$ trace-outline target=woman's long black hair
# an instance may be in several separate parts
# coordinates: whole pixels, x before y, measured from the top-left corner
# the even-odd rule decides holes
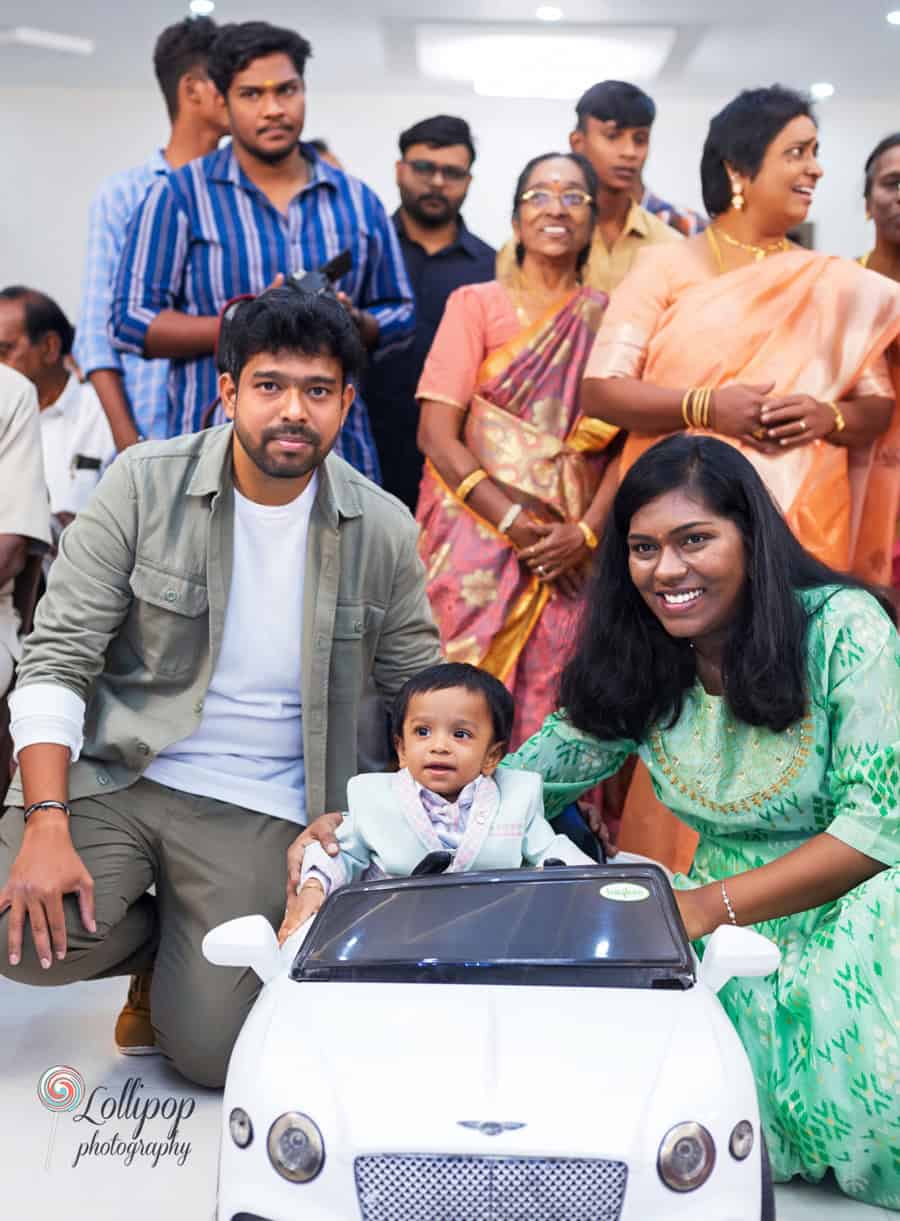
[[[573,725],[603,740],[641,740],[653,724],[673,724],[681,712],[684,695],[696,679],[695,655],[689,641],[669,635],[637,590],[629,573],[627,537],[634,514],[651,500],[679,488],[693,493],[713,512],[734,522],[743,538],[746,570],[743,596],[726,640],[723,662],[724,696],[736,718],[780,732],[804,716],[807,695],[806,644],[808,616],[795,591],[834,584],[866,589],[861,583],[818,562],[794,537],[756,471],[737,449],[715,438],[675,435],[653,446],[629,470],[615,498],[590,581],[577,645],[561,676],[560,703]]]

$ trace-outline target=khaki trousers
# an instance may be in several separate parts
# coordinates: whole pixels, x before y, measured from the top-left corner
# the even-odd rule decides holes
[[[39,966],[27,923],[21,963],[11,968],[7,951],[7,913],[0,917],[0,976],[31,985],[53,986],[153,969],[151,1016],[160,1049],[182,1075],[201,1086],[222,1086],[232,1046],[261,985],[252,971],[211,966],[201,955],[201,939],[211,927],[235,917],[261,912],[277,928],[285,909],[286,849],[301,829],[297,824],[215,800],[182,793],[142,779],[126,790],[73,802],[70,828],[74,845],[95,882],[96,934],[89,933],[82,924],[75,895],[64,898],[68,940],[67,956],[46,970]],[[0,820],[0,886],[4,885],[21,844],[24,827],[21,809],[9,808]],[[146,892],[155,883],[156,897]]]

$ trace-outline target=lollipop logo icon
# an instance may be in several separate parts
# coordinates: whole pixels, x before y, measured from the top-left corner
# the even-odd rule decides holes
[[[85,1081],[80,1072],[69,1066],[61,1065],[52,1067],[45,1071],[40,1078],[37,1091],[40,1102],[50,1111],[56,1114],[72,1111],[81,1103],[85,1094]]]

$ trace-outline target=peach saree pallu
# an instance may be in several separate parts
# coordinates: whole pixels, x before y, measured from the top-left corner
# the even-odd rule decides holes
[[[480,367],[465,418],[464,441],[481,465],[511,498],[548,523],[580,520],[594,496],[607,466],[606,446],[616,430],[578,416],[577,402],[580,380],[607,299],[602,295],[583,287],[543,318],[489,352]],[[417,514],[421,529],[420,553],[426,566],[428,594],[448,660],[469,662],[487,669],[507,685],[517,700],[512,746],[534,733],[554,706],[559,672],[582,603],[540,583],[520,561],[511,541],[456,496],[428,461],[423,476]],[[495,283],[481,286],[482,294],[505,291]],[[427,398],[427,365],[419,395]]]
[[[825,402],[877,394],[897,398],[896,340],[900,331],[900,288],[888,279],[870,274],[849,260],[794,249],[722,275],[710,274],[686,247],[652,253],[619,288],[600,331],[586,376],[638,376],[657,385],[674,388],[774,383],[772,397],[802,392]],[[822,561],[877,583],[888,583],[894,528],[900,496],[900,414],[896,409],[889,430],[871,445],[850,450],[821,440],[774,455],[763,454],[728,437],[721,438],[737,446],[760,473],[800,541]],[[621,463],[622,474],[660,437],[632,430],[625,443]]]

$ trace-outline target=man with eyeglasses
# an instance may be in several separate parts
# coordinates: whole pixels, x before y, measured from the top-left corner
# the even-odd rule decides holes
[[[460,214],[470,183],[475,151],[469,125],[459,117],[440,115],[420,121],[402,133],[399,139],[401,158],[395,165],[401,204],[393,218],[416,303],[416,330],[412,346],[389,356],[371,368],[365,383],[365,396],[380,457],[384,486],[415,510],[424,458],[416,445],[418,410],[415,392],[419,377],[450,293],[462,285],[491,280],[495,274],[495,250],[468,231]]]

